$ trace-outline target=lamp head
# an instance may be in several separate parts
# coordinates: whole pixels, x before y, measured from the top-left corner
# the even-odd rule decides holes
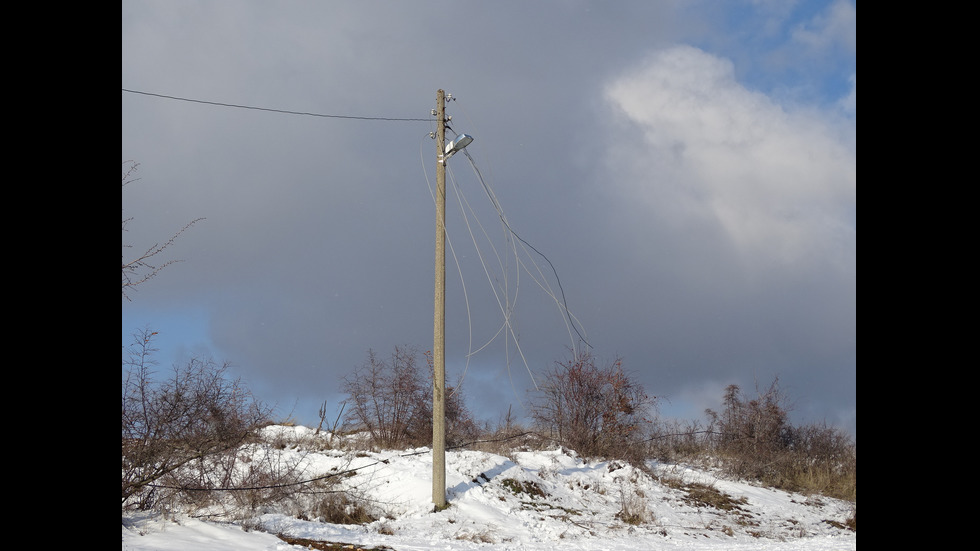
[[[472,136],[465,134],[460,134],[455,141],[448,143],[445,149],[445,158],[446,160],[457,152],[460,151],[470,144],[473,140]]]

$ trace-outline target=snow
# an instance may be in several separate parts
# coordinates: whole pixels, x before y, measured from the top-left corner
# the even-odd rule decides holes
[[[432,512],[432,458],[429,448],[376,452],[311,448],[300,445],[267,448],[299,461],[311,477],[339,470],[358,469],[342,482],[351,493],[369,503],[380,520],[364,525],[341,525],[297,518],[278,512],[265,512],[247,523],[206,521],[183,515],[166,517],[148,513],[123,512],[122,551],[297,551],[306,547],[288,544],[274,534],[406,551],[419,550],[551,551],[561,550],[724,550],[843,551],[856,549],[856,533],[841,527],[854,511],[855,503],[770,489],[747,482],[725,479],[704,469],[683,465],[651,462],[647,472],[618,461],[584,461],[570,450],[524,451],[505,455],[465,450],[446,452],[447,510]],[[737,508],[723,510],[687,499],[686,483],[727,494]],[[271,426],[265,436],[296,443],[309,442],[314,432],[304,427]],[[623,509],[640,514],[645,521],[631,525],[620,519]]]

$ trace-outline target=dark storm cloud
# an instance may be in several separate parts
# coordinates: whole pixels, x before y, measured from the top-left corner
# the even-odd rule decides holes
[[[740,81],[732,62],[748,54],[676,46],[715,24],[669,2],[553,3],[381,2],[128,2],[123,5],[122,87],[201,100],[323,114],[427,119],[440,87],[459,99],[448,104],[453,129],[477,137],[468,150],[518,233],[555,263],[569,307],[599,357],[622,356],[653,393],[697,404],[731,381],[750,386],[774,375],[805,396],[807,414],[853,423],[855,403],[854,153],[846,126],[824,107],[791,111]],[[370,347],[385,353],[397,344],[431,347],[434,210],[426,178],[434,182],[434,124],[408,121],[372,121],[303,116],[176,101],[122,93],[123,158],[140,162],[139,181],[123,190],[124,215],[134,217],[123,240],[142,246],[168,236],[189,220],[206,216],[177,242],[173,254],[182,259],[123,304],[123,326],[136,320],[207,318],[207,333],[187,336],[194,344],[205,341],[268,398],[308,421]],[[463,270],[462,282],[450,257],[447,360],[450,380],[465,374],[467,392],[488,411],[521,400],[533,383],[514,347],[500,339],[467,362],[466,351],[482,345],[500,329],[502,316],[452,196],[448,231]],[[553,298],[515,269],[507,282],[520,290],[514,319],[522,350],[533,370],[559,358],[574,341]],[[468,160],[459,154],[449,163],[453,180],[496,239],[505,235]],[[819,24],[797,26],[811,45],[847,26],[838,4],[828,5]],[[529,256],[548,272],[548,263],[532,252]]]

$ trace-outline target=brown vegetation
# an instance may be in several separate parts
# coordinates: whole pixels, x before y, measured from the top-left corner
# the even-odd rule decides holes
[[[237,452],[257,428],[268,422],[270,413],[239,381],[227,379],[227,365],[219,365],[210,360],[192,359],[183,366],[175,366],[167,379],[159,380],[152,357],[154,332],[143,330],[134,335],[134,341],[123,360],[122,408],[122,502],[124,507],[149,508],[156,503],[179,498],[200,501],[216,488],[257,482],[263,484],[270,482],[269,473],[250,470],[253,480],[233,479]]]
[[[840,429],[822,424],[793,425],[789,420],[788,399],[781,390],[777,378],[764,390],[757,389],[757,397],[748,399],[737,385],[728,385],[722,397],[722,408],[718,411],[708,409],[706,413],[707,421],[675,421],[656,424],[649,440],[648,456],[664,461],[694,461],[709,462],[733,477],[755,480],[775,488],[856,501],[856,447],[851,437]]]
[[[648,459],[705,462],[736,478],[751,479],[786,490],[856,501],[856,453],[853,441],[839,429],[816,425],[793,426],[778,380],[748,399],[737,385],[729,385],[721,399],[722,409],[706,411],[707,421],[654,422],[649,419],[654,402],[637,382],[626,373],[620,360],[599,368],[591,355],[581,355],[554,364],[531,405],[535,429],[528,429],[509,413],[496,424],[477,427],[465,405],[463,392],[447,391],[447,443],[450,448],[466,447],[506,455],[516,450],[545,449],[558,443],[588,458],[625,460],[643,469]],[[139,332],[123,363],[123,507],[144,509],[209,508],[220,502],[244,511],[254,511],[273,503],[284,504],[300,518],[317,518],[329,523],[370,523],[378,517],[355,496],[338,490],[337,481],[347,470],[305,481],[289,465],[263,460],[246,449],[258,429],[269,423],[270,411],[256,401],[238,381],[227,380],[227,366],[195,358],[163,380],[157,380],[152,359],[154,332]],[[387,360],[370,351],[366,360],[345,379],[348,395],[342,432],[365,431],[373,449],[398,449],[431,445],[431,364],[427,374],[416,349],[397,346]],[[682,488],[693,502],[721,508],[728,504],[708,488],[687,485]],[[632,496],[623,503],[622,521],[643,522],[647,511],[642,499]],[[505,479],[504,484],[514,492],[535,495],[535,486]]]
[[[425,352],[428,368],[424,373],[418,362],[420,354],[416,348],[397,345],[387,360],[378,356],[373,350],[369,350],[367,360],[345,379],[345,390],[349,396],[345,430],[362,430],[369,433],[373,447],[388,449],[429,445],[432,441],[432,368],[430,356]],[[463,395],[458,385],[446,388],[445,416],[447,445],[451,446],[477,439],[479,431],[464,403]]]
[[[586,457],[620,458],[639,461],[643,454],[643,439],[653,401],[645,392],[642,386],[625,372],[620,358],[605,367],[598,366],[594,357],[588,353],[581,353],[569,360],[556,362],[546,374],[540,391],[531,404],[533,418],[541,429],[545,430],[561,445],[572,449]]]

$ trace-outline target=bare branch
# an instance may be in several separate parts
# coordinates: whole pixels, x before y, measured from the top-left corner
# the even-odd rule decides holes
[[[156,263],[155,258],[162,253],[175,242],[178,237],[196,223],[205,219],[201,217],[194,220],[185,225],[165,242],[154,244],[137,257],[127,260],[125,254],[122,255],[122,297],[131,301],[128,292],[155,276],[166,267],[180,261],[176,259],[166,260],[161,263]],[[123,163],[122,187],[139,179],[131,177],[139,165],[131,161],[127,161]],[[122,222],[122,231],[127,232],[127,225],[133,219],[123,217]],[[123,250],[133,247],[124,243]]]

